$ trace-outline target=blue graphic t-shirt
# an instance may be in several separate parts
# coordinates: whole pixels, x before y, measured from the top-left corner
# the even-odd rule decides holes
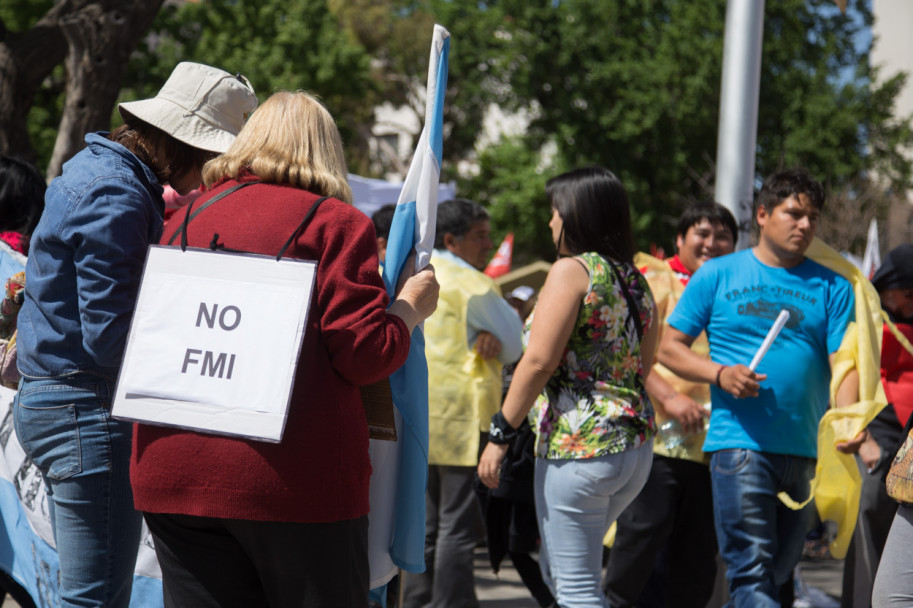
[[[854,318],[854,299],[850,284],[841,276],[809,259],[794,268],[767,267],[757,259],[751,249],[707,261],[693,277],[668,321],[669,325],[691,336],[696,336],[706,328],[713,361],[724,365],[749,364],[782,308],[790,312],[789,320],[755,371],[768,375],[757,398],[736,398],[715,386],[711,386],[712,410],[710,426],[703,449],[707,452],[731,448],[745,448],[774,453],[815,457],[818,422],[828,407],[830,372],[828,356],[839,348],[847,323]]]

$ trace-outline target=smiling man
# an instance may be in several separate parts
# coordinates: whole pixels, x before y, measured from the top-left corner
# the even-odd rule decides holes
[[[838,349],[848,322],[853,319],[853,293],[847,280],[804,256],[814,236],[824,199],[823,188],[803,170],[787,170],[768,177],[758,195],[755,218],[760,230],[756,247],[706,262],[696,273],[668,321],[658,355],[659,361],[684,379],[711,384],[712,415],[703,450],[710,453],[715,525],[721,555],[726,564],[732,606],[759,608],[780,608],[779,590],[801,557],[804,539],[814,513],[812,504],[796,512],[786,507],[776,495],[783,490],[799,502],[807,498],[815,467],[817,427],[828,405],[831,355]],[[790,312],[789,320],[755,372],[747,368],[781,309]],[[689,346],[704,329],[709,337],[711,359],[698,356]]]
[[[704,608],[712,596],[716,571],[717,544],[714,529],[709,460],[702,450],[706,412],[703,406],[711,399],[707,382],[694,382],[680,378],[660,364],[655,364],[645,384],[655,408],[658,424],[675,419],[689,435],[681,445],[667,448],[660,434],[654,443],[654,457],[649,477],[642,491],[618,518],[615,538],[606,569],[605,590],[612,608],[631,608],[635,606],[674,606],[678,608]],[[634,260],[647,280],[656,301],[658,318],[662,324],[675,307],[691,277],[707,261],[733,252],[738,232],[735,219],[724,206],[711,201],[690,204],[680,216],[675,242],[677,255],[662,261],[640,253]],[[710,356],[706,336],[701,335],[692,345],[692,350],[706,357]]]

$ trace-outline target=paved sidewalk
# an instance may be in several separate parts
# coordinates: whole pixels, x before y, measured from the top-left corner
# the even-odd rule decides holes
[[[476,590],[480,601],[480,608],[539,608],[531,597],[510,562],[509,558],[505,560],[497,577],[492,573],[485,549],[477,549],[475,555]],[[842,560],[803,560],[800,564],[802,579],[807,585],[822,592],[832,599],[839,600],[841,589],[841,581],[843,566]],[[19,608],[19,605],[7,597],[0,608]],[[818,608],[819,605],[804,606],[807,608]]]
[[[497,576],[492,571],[486,548],[476,549],[474,562],[475,568],[476,591],[480,602],[480,608],[538,608],[538,604],[533,599],[514,568],[509,558],[505,557]]]
[[[502,564],[498,577],[492,573],[485,549],[477,549],[475,555],[475,566],[476,588],[480,603],[480,608],[539,608],[531,596],[507,557]],[[809,589],[809,598],[797,598],[796,608],[829,608],[839,605],[841,590],[843,566],[843,560],[825,559],[827,560],[802,560],[799,565],[802,580]],[[808,600],[818,600],[809,604]]]

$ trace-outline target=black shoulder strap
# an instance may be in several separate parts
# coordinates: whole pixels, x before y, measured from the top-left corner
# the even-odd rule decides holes
[[[324,196],[315,201],[299,225],[280,250],[276,257],[278,262],[284,254],[293,241],[302,233],[320,205],[330,197]]]
[[[639,311],[627,285],[620,272],[612,261],[606,258],[606,262],[608,263],[620,285],[628,305],[629,313],[633,318],[635,325],[639,341],[643,341],[643,326]]]
[[[193,201],[187,205],[185,216],[178,231],[172,234],[168,242],[170,246],[180,233],[181,239],[181,247],[182,251],[186,251],[187,246],[187,227],[190,221],[206,208],[230,194],[238,190],[247,186],[259,183],[259,181],[252,181],[238,184],[209,199],[194,212],[192,214]]]
[[[185,252],[188,245],[187,240],[187,227],[190,221],[209,206],[241,188],[262,182],[256,181],[238,184],[224,191],[208,200],[195,211],[191,213],[193,203],[188,204],[184,219],[179,230],[170,237],[168,244],[172,244],[180,232],[181,238],[181,249]],[[314,202],[298,226],[276,255],[276,261],[280,260],[295,239],[302,233],[320,205],[330,197],[322,196]],[[221,250],[239,253],[245,253],[238,250],[228,249],[218,242],[219,236],[216,232],[211,240],[210,247],[213,251]]]

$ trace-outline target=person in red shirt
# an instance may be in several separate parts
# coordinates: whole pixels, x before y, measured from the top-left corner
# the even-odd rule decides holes
[[[863,479],[858,520],[845,560],[841,601],[841,608],[870,608],[874,581],[883,550],[898,504],[887,495],[884,480],[895,453],[908,434],[902,431],[908,424],[913,408],[913,354],[902,345],[889,326],[885,323],[881,354],[881,377],[888,404],[872,421],[865,431],[865,439],[859,447],[856,458]],[[882,307],[902,335],[913,343],[913,244],[904,244],[890,251],[871,280],[880,296]]]

